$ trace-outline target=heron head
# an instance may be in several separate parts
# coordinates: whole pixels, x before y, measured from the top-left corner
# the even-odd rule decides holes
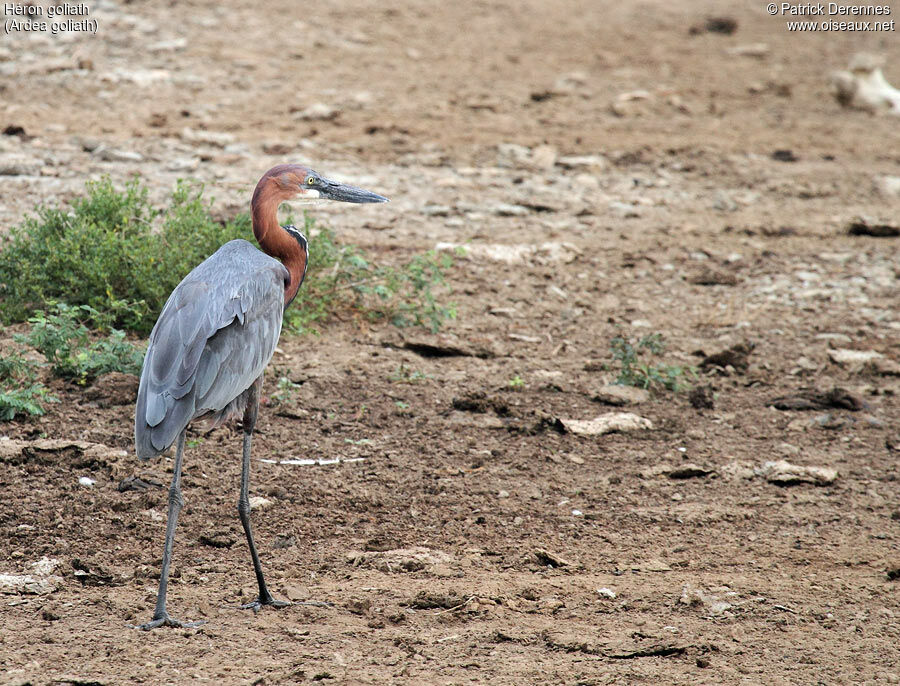
[[[309,199],[321,199],[354,203],[375,203],[388,202],[388,198],[372,192],[351,185],[339,183],[325,178],[315,171],[302,165],[294,164],[278,165],[267,172],[266,176],[275,187],[283,200],[292,198]]]

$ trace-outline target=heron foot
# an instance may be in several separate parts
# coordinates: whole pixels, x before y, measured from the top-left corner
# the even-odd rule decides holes
[[[263,606],[269,606],[278,609],[290,606],[293,604],[288,601],[278,600],[274,599],[269,593],[260,594],[258,598],[251,602],[239,606],[239,609],[248,609],[253,610],[254,613],[258,613]]]
[[[168,626],[178,628],[194,628],[206,624],[205,620],[193,622],[184,622],[173,618],[165,612],[162,616],[156,616],[149,622],[139,625],[132,625],[131,628],[148,631],[161,626]]]

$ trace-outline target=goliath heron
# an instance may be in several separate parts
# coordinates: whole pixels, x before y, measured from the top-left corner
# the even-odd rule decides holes
[[[240,607],[257,611],[263,606],[283,607],[290,603],[275,600],[266,587],[250,524],[249,483],[251,437],[257,417],[262,374],[274,352],[280,334],[284,310],[295,297],[307,271],[308,239],[293,226],[279,226],[276,213],[280,203],[297,196],[360,203],[386,202],[388,198],[362,189],[330,181],[307,167],[287,163],[271,168],[258,182],[251,200],[252,229],[262,252],[245,240],[231,240],[191,271],[172,292],[153,328],[142,371],[136,405],[135,430],[136,455],[147,460],[176,445],[173,479],[169,493],[165,543],[156,606],[152,620],[138,627],[147,630],[160,626],[191,627],[203,622],[185,623],[172,618],[166,611],[166,592],[177,518],[183,505],[180,483],[186,428],[193,419],[207,415],[215,426],[243,412],[243,454],[238,511],[249,547],[259,589],[258,599]]]

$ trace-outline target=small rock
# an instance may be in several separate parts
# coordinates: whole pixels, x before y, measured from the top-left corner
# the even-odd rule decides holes
[[[622,218],[639,218],[642,214],[635,204],[614,201],[609,203],[609,209]]]
[[[109,148],[105,146],[101,146],[94,150],[94,154],[101,160],[115,162],[141,162],[145,158],[139,152],[123,150],[113,148]]]
[[[606,587],[602,587],[597,589],[598,595],[604,598],[611,599],[615,599],[618,595],[611,589]]]
[[[96,480],[85,476],[81,476],[78,481],[79,485],[86,487],[91,487],[96,484]]]
[[[715,470],[702,467],[693,463],[685,463],[671,469],[668,473],[668,477],[672,479],[685,479],[706,476],[713,473]]]
[[[501,203],[496,205],[492,208],[492,212],[497,215],[510,217],[517,216],[525,216],[530,214],[530,210],[522,205]]]
[[[319,102],[320,103],[314,103],[303,109],[295,112],[296,118],[306,121],[328,121],[337,118],[340,114],[339,110],[327,104]]]
[[[651,421],[632,413],[619,413],[613,412],[600,415],[591,420],[562,419],[558,420],[566,431],[577,435],[590,436],[596,436],[614,432],[628,432],[654,428]]]
[[[881,376],[900,376],[900,362],[891,359],[883,358],[876,358],[870,362],[865,363],[863,370]]]
[[[0,155],[0,176],[35,176],[39,175],[42,164],[40,160],[16,153]]]
[[[821,467],[796,465],[783,460],[765,462],[756,472],[772,483],[785,486],[806,483],[822,486],[831,484],[837,479],[838,473],[836,469]]]
[[[842,366],[849,366],[860,365],[884,357],[881,353],[873,350],[832,349],[828,351],[828,355],[833,362]]]
[[[897,198],[900,197],[900,176],[882,176],[877,181],[876,186],[880,194],[884,196]]]
[[[556,148],[550,145],[539,145],[532,152],[530,162],[535,168],[543,170],[551,169],[555,165],[557,158],[557,152]]]
[[[545,549],[538,549],[534,551],[534,556],[540,564],[552,567],[563,567],[572,565],[569,561],[556,554],[550,552]]]
[[[583,156],[565,156],[559,157],[556,161],[556,165],[568,169],[585,172],[592,171],[603,171],[609,168],[610,164],[607,158],[599,155],[585,155]]]
[[[606,385],[597,389],[592,395],[591,400],[601,403],[614,406],[622,406],[630,404],[640,404],[648,401],[650,397],[649,391],[637,387],[617,385]]]
[[[249,503],[252,509],[263,509],[273,504],[273,501],[260,496],[251,496],[249,499]]]
[[[235,143],[235,137],[229,133],[194,129],[186,126],[181,133],[181,138],[186,142],[209,145],[223,149],[230,144]]]
[[[765,43],[755,43],[736,46],[726,49],[726,53],[732,56],[745,57],[750,57],[760,59],[768,55],[770,50],[769,45]]]
[[[704,591],[689,584],[685,584],[683,588],[679,603],[692,607],[700,607],[708,610],[711,615],[716,616],[721,615],[732,608],[732,604],[723,600],[718,596]],[[733,592],[726,592],[731,596],[736,596],[737,594]]]

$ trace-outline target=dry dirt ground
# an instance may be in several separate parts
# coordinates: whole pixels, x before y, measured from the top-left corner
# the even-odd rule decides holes
[[[0,139],[0,222],[17,224],[36,201],[64,202],[105,172],[119,185],[138,173],[161,201],[179,176],[204,180],[223,214],[245,209],[255,179],[272,164],[293,159],[392,197],[389,206],[311,208],[319,218],[381,260],[392,264],[444,241],[471,246],[450,271],[449,293],[460,313],[439,338],[351,321],[330,323],[318,337],[286,338],[267,378],[266,395],[283,374],[300,386],[288,404],[262,407],[250,492],[270,502],[253,513],[264,568],[278,597],[327,602],[253,614],[236,609],[255,589],[236,510],[241,435],[235,427],[190,434],[169,604],[173,616],[208,620],[200,629],[135,631],[152,613],[162,546],[170,459],[140,465],[133,456],[131,391],[58,389],[65,401],[43,418],[0,426],[0,574],[31,574],[33,592],[0,596],[1,683],[650,684],[900,683],[900,497],[897,486],[900,326],[897,308],[898,238],[850,235],[855,217],[897,227],[900,118],[842,109],[829,93],[828,74],[862,50],[887,56],[886,77],[900,84],[897,33],[792,33],[759,2],[550,2],[410,2],[87,2],[98,35],[17,33],[0,37],[0,125],[11,128]],[[615,375],[610,339],[664,334],[667,364],[693,366],[738,344],[751,351],[700,368],[696,395],[661,391],[617,409],[595,399]],[[632,411],[653,427],[599,436],[581,436],[560,420],[587,420],[611,411]],[[732,34],[706,30],[706,18],[726,14],[738,22]],[[784,482],[765,464],[781,460],[797,466]],[[120,491],[133,475],[163,487]],[[327,463],[310,465],[264,463],[307,458]],[[514,246],[503,261],[494,246]]]

